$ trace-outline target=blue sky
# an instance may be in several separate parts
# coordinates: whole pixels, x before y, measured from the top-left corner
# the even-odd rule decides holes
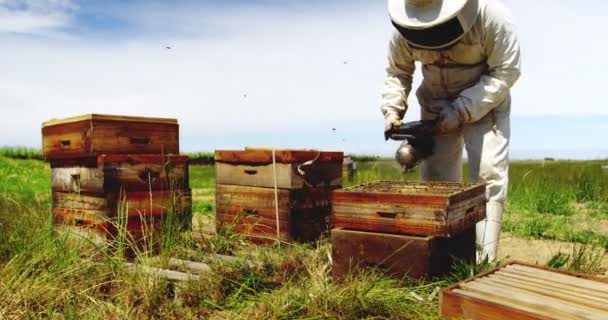
[[[182,150],[189,151],[265,146],[335,149],[356,153],[391,155],[396,147],[395,142],[384,142],[382,135],[383,124],[379,106],[390,29],[384,0],[350,1],[272,1],[144,1],[0,0],[0,71],[0,145],[40,146],[40,125],[44,120],[88,113],[101,113],[175,117],[180,121]],[[515,158],[608,158],[608,108],[604,107],[605,78],[608,71],[608,61],[604,58],[607,44],[601,43],[608,2],[589,0],[582,7],[578,1],[520,0],[503,0],[513,13],[523,51],[523,75],[513,90],[511,155]],[[407,119],[414,120],[419,116],[415,99],[411,99]]]

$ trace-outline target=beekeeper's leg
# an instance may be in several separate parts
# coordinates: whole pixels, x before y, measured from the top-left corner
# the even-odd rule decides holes
[[[472,182],[486,183],[487,211],[487,218],[476,225],[476,231],[478,250],[478,262],[487,257],[489,261],[495,261],[497,253],[497,248],[499,240],[508,185],[508,151],[510,135],[510,97],[505,102],[476,123],[469,124],[464,127],[464,137],[470,171],[470,178]]]
[[[424,160],[421,164],[421,176],[424,181],[449,181],[458,182],[462,181],[462,164],[463,136],[461,131],[444,135],[439,135],[435,137],[435,146],[433,155]]]

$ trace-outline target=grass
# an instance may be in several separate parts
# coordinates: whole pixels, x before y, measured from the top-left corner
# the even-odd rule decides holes
[[[449,277],[421,281],[392,279],[373,270],[338,282],[331,280],[330,245],[325,239],[313,245],[254,246],[244,241],[228,227],[216,234],[194,239],[189,232],[177,233],[161,247],[161,262],[171,257],[201,261],[209,264],[214,271],[201,277],[200,281],[179,285],[179,300],[169,299],[174,285],[141,273],[127,272],[120,256],[73,245],[67,237],[54,235],[50,210],[50,174],[47,163],[35,160],[22,160],[0,157],[0,291],[0,318],[47,318],[92,319],[104,318],[219,319],[437,319],[438,292],[440,288],[493,267],[491,263],[478,266],[458,264]],[[505,229],[520,237],[564,240],[578,243],[571,251],[561,252],[547,263],[552,266],[574,271],[597,274],[603,271],[599,265],[606,258],[608,207],[608,178],[600,166],[603,162],[548,162],[513,162],[511,168],[511,184],[505,224]],[[191,186],[194,191],[194,212],[213,215],[214,169],[209,166],[192,166],[190,172]],[[417,171],[403,175],[392,159],[358,163],[358,169],[348,186],[376,180],[417,179]],[[213,253],[230,254],[255,263],[217,261],[210,258]],[[144,254],[141,261],[148,261]]]
[[[38,149],[23,147],[0,147],[0,157],[3,157],[17,159],[31,159],[42,160],[42,151]]]

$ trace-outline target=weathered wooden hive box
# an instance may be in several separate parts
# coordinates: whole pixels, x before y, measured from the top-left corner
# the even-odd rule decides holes
[[[175,119],[90,114],[69,118],[51,120],[43,123],[42,132],[42,143],[43,155],[48,159],[89,157],[104,154],[179,154],[179,125]]]
[[[334,191],[332,197],[332,242],[333,274],[335,278],[341,278],[350,273],[371,267],[395,276],[402,277],[407,276],[417,278],[439,276],[450,272],[456,261],[474,262],[475,258],[475,224],[485,218],[485,189],[483,185],[469,186],[457,183],[417,182],[394,182],[382,181]]]
[[[275,200],[275,171],[277,195],[279,239],[285,241],[312,241],[318,239],[328,228],[331,209],[330,203],[332,190],[341,186],[343,153],[295,150],[276,150],[273,157],[273,151],[265,149],[246,149],[244,150],[220,150],[215,152],[216,168],[216,225],[218,229],[227,228],[243,233],[249,239],[260,242],[270,241],[277,238],[277,222]]]
[[[528,320],[539,320],[608,319],[608,279],[600,278],[517,262],[512,262],[504,266],[464,281],[442,290],[440,294],[440,316],[446,318],[456,318],[498,320],[523,319]]]
[[[52,209],[58,230],[69,231],[81,236],[91,237],[97,242],[110,242],[125,234],[128,241],[138,245],[142,242],[158,242],[167,228],[180,229],[190,229],[192,209],[191,191],[189,187],[189,159],[179,155],[179,128],[176,119],[153,118],[91,114],[72,118],[53,120],[43,123],[43,154],[50,161],[52,176]]]
[[[190,229],[192,200],[189,187],[188,158],[184,156],[138,155],[101,155],[93,158],[80,158],[75,160],[61,159],[51,160],[53,203],[53,211],[57,224],[65,228],[89,229],[97,236],[112,238],[118,233],[120,217],[126,219],[123,225],[135,240],[142,238],[145,233],[160,232],[160,225],[168,221],[176,224],[175,228]]]
[[[189,222],[185,221],[185,217],[191,216],[191,196],[190,192],[172,191],[153,191],[151,192],[124,192],[108,193],[104,195],[90,195],[74,193],[53,192],[52,201],[52,208],[56,224],[62,231],[70,230],[80,234],[87,232],[92,236],[98,239],[112,240],[120,234],[121,230],[125,230],[129,235],[127,240],[137,243],[144,240],[155,242],[160,238],[161,227],[179,229]],[[171,215],[175,215],[175,219],[167,219]],[[166,225],[173,222],[175,225]]]
[[[416,278],[427,278],[448,274],[456,261],[475,261],[475,228],[470,228],[466,231],[453,237],[447,238],[419,235],[408,235],[373,232],[336,228],[331,231],[332,253],[332,271],[335,278],[339,279],[349,274],[356,273],[364,269],[371,268],[399,278],[407,277]]]
[[[332,215],[334,227],[388,233],[438,236],[447,237],[458,234],[470,228],[485,218],[485,186],[481,185],[470,186],[458,183],[418,182],[400,182],[382,181],[335,191],[332,197],[333,210]]]
[[[271,188],[275,188],[274,173],[276,168],[276,186],[281,189],[295,190],[307,187],[312,188],[322,187],[339,188],[342,184],[342,174],[343,152],[323,152],[311,150],[276,150],[273,163],[273,151],[268,149],[246,149],[244,150],[219,150],[215,152],[216,170],[216,184]]]

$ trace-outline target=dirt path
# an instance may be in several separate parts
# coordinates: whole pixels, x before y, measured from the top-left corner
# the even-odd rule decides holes
[[[573,253],[574,243],[550,240],[538,240],[517,238],[508,233],[503,233],[500,240],[498,258],[502,260],[516,260],[543,265],[547,263],[553,256],[560,252],[567,254]],[[608,269],[608,257],[605,257],[602,262],[602,266]],[[608,277],[608,272],[606,274]]]

